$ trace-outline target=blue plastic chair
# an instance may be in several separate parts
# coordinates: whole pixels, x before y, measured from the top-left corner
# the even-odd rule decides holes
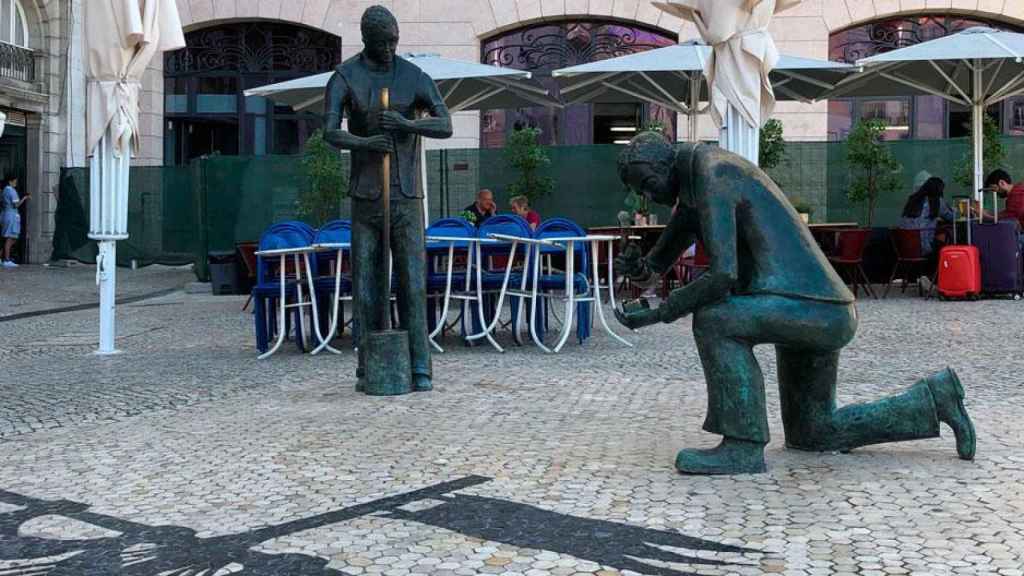
[[[452,298],[460,299],[460,321],[464,314],[474,279],[471,274],[475,244],[467,241],[427,241],[426,246],[427,257],[428,327],[431,345],[440,352],[444,352],[434,339],[448,328],[447,318]],[[432,223],[426,232],[426,237],[463,238],[476,238],[478,233],[474,225],[462,218],[443,218]],[[465,255],[465,268],[457,271],[454,266],[457,255]],[[440,315],[437,314],[438,299],[442,302]],[[443,270],[438,267],[439,261],[443,261],[445,265]]]
[[[346,324],[344,302],[352,302],[352,277],[343,273],[346,254],[351,264],[351,249],[323,251],[317,254],[317,269],[327,275],[316,276],[315,285],[318,297],[317,302],[321,305],[318,311],[322,324],[329,326],[327,336],[317,335],[323,342],[313,351],[314,355],[325,348],[334,353],[341,353],[329,345],[330,340],[343,334]],[[324,225],[318,230],[314,239],[314,244],[351,244],[352,239],[351,220],[334,220]]]
[[[280,259],[257,256],[257,269],[256,282],[252,290],[252,295],[255,302],[254,312],[257,347],[261,354],[266,354],[269,347],[270,335],[276,330],[284,330],[286,335],[290,331],[287,318],[285,326],[277,326],[277,314],[267,315],[267,305],[285,306],[288,302],[279,302],[281,286],[280,281]],[[315,234],[312,228],[301,222],[282,222],[271,226],[261,235],[258,250],[262,251],[269,250],[306,247],[312,244]],[[285,279],[285,299],[296,298],[299,293],[299,283],[296,276]],[[296,343],[301,351],[304,351],[302,330],[301,307],[295,307]],[[314,258],[310,263],[312,274],[316,275],[316,262]]]
[[[538,291],[547,294],[556,291],[565,291],[567,282],[568,262],[564,271],[543,270],[546,261],[550,262],[556,256],[568,257],[568,251],[564,244],[559,246],[543,245],[538,247],[536,278],[538,285]],[[578,241],[573,243],[573,258],[572,299],[589,296],[591,289],[589,278],[591,262],[588,242]],[[535,239],[550,239],[580,237],[586,236],[586,232],[575,222],[562,218],[553,218],[543,222],[534,233]],[[590,336],[592,325],[591,302],[587,301],[576,302],[577,328],[576,332],[578,340],[581,344]],[[547,307],[545,307],[545,325],[546,327]],[[561,343],[556,347],[556,351],[561,348]],[[564,318],[568,322],[572,319]]]

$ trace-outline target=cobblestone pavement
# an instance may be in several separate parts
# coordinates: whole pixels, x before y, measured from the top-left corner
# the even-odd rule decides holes
[[[809,454],[783,449],[772,350],[759,349],[767,383],[772,438],[768,474],[721,478],[678,476],[671,465],[679,447],[713,445],[717,439],[700,431],[706,395],[688,321],[630,336],[639,346],[628,351],[597,330],[592,341],[549,357],[528,346],[501,355],[486,347],[468,349],[448,340],[449,353],[435,357],[436,392],[389,399],[354,394],[354,356],[301,356],[291,345],[266,362],[255,361],[250,315],[241,312],[242,298],[175,295],[120,307],[120,357],[94,357],[96,310],[30,318],[0,325],[0,574],[56,574],[467,575],[682,574],[983,574],[1020,575],[1024,561],[1024,302],[952,303],[903,299],[860,303],[861,330],[842,358],[839,402],[863,401],[894,392],[949,364],[959,370],[979,434],[977,462],[958,462],[948,428],[941,439],[860,449],[850,454]]]
[[[10,316],[68,307],[94,304],[98,303],[98,289],[95,282],[96,266],[81,264],[73,264],[69,266],[22,266],[13,270],[0,268],[0,319]],[[155,265],[133,270],[120,267],[117,272],[117,299],[138,297],[171,289],[179,289],[196,278],[189,267],[170,267]]]

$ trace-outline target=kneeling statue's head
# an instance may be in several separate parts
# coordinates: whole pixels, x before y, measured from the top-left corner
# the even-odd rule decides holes
[[[676,157],[676,151],[672,143],[664,136],[655,132],[645,132],[635,136],[620,156],[618,163],[619,174],[623,183],[635,191],[662,205],[673,206],[678,198],[678,192],[673,184],[675,180],[673,173]]]

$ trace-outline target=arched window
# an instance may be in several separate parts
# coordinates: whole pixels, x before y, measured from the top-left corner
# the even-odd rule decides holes
[[[165,163],[182,164],[198,156],[218,152],[225,155],[295,154],[300,152],[308,136],[320,126],[321,120],[312,113],[297,113],[289,107],[277,105],[262,97],[244,97],[243,92],[248,89],[332,70],[341,61],[341,38],[328,33],[285,23],[260,21],[234,23],[202,29],[186,34],[186,48],[165,55]]]
[[[829,105],[829,140],[844,140],[855,122],[864,119],[882,119],[888,124],[887,139],[935,139],[965,137],[969,135],[971,115],[969,109],[936,96],[919,96],[898,98],[859,98],[830,100]],[[957,33],[975,26],[986,26],[1003,30],[1022,31],[1016,27],[996,21],[947,15],[914,16],[891,19],[856,26],[830,35],[830,59],[850,63],[875,55]],[[991,107],[988,112],[1001,126],[1006,134],[1024,135],[1024,98],[1013,98]]]
[[[28,44],[29,40],[27,22],[23,8],[18,0],[0,0],[0,42],[6,43],[25,48],[28,48]]]
[[[554,92],[558,86],[550,79],[550,72],[560,68],[612,58],[676,44],[677,37],[632,23],[595,20],[573,20],[561,22],[546,22],[504,33],[483,42],[481,59],[483,63],[531,71],[533,75]],[[499,147],[504,145],[506,133],[518,125],[540,128],[544,144],[572,145],[621,143],[631,137],[640,127],[656,122],[663,124],[674,139],[676,114],[661,107],[647,104],[624,103],[620,104],[576,105],[559,110],[536,107],[510,111],[488,111],[482,116],[481,147]]]

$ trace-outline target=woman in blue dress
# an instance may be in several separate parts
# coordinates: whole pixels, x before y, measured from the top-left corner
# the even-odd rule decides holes
[[[18,208],[28,200],[29,195],[20,198],[16,190],[18,179],[15,175],[8,175],[4,181],[2,199],[0,199],[0,234],[4,242],[1,266],[5,268],[13,268],[17,267],[11,256],[11,252],[21,233],[21,222]]]

